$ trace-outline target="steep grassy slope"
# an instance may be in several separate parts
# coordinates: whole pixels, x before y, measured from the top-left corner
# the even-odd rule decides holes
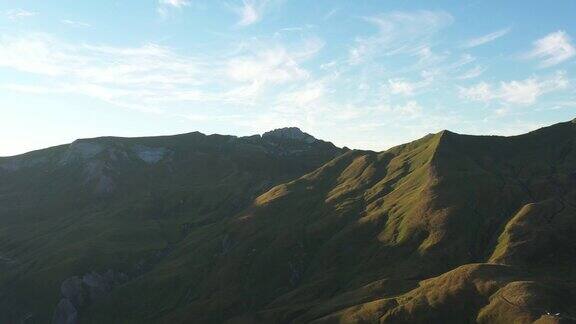
[[[320,141],[296,129],[274,131],[264,135],[243,138],[195,133],[166,137],[138,138],[103,138],[79,140],[74,143],[9,158],[0,158],[0,323],[18,323],[26,317],[26,323],[48,323],[61,297],[60,288],[65,279],[76,276],[95,283],[95,287],[82,288],[82,308],[98,298],[90,294],[128,282],[148,271],[170,253],[175,245],[196,228],[210,226],[248,206],[254,197],[276,184],[299,176],[318,167],[343,152],[330,143]]]
[[[576,124],[564,123],[521,136],[508,138],[459,135],[445,131],[381,153],[350,151],[297,180],[277,186],[255,199],[253,205],[230,220],[191,233],[162,264],[138,279],[114,291],[111,296],[90,308],[84,316],[86,323],[112,322],[125,323],[159,322],[302,323],[310,322],[329,323],[468,323],[553,322],[570,319],[576,312],[573,291],[574,244],[576,165]]]

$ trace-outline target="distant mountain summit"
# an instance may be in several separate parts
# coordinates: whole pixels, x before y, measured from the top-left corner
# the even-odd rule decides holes
[[[283,128],[275,129],[271,131],[267,132],[262,135],[263,138],[279,138],[286,139],[303,141],[307,143],[313,143],[319,140],[309,134],[302,131],[296,127],[287,127]]]

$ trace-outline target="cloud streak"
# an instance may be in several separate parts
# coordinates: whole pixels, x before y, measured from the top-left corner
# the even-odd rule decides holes
[[[569,82],[564,72],[558,72],[551,77],[543,78],[533,77],[522,80],[516,80],[505,82],[500,82],[499,87],[485,82],[481,82],[469,87],[459,87],[459,93],[461,98],[471,101],[476,101],[488,103],[494,101],[505,104],[523,105],[527,106],[535,104],[540,97],[545,94],[565,89],[569,86]]]
[[[190,0],[158,0],[157,11],[160,16],[161,17],[165,19],[169,16],[171,11],[175,9],[184,9],[182,8],[187,7],[191,4]]]
[[[80,21],[65,19],[60,21],[62,22],[62,23],[73,27],[86,28],[90,27],[92,26],[88,23],[87,23]]]
[[[251,25],[257,22],[261,19],[261,11],[260,13],[261,8],[257,7],[257,3],[254,1],[245,0],[242,6],[237,8],[236,11],[240,19],[238,25],[242,26],[246,26]]]
[[[352,64],[359,64],[379,56],[389,56],[399,54],[415,54],[422,53],[428,48],[428,43],[433,35],[441,29],[449,25],[453,22],[453,18],[449,13],[442,11],[419,11],[415,12],[396,12],[381,14],[369,17],[363,19],[377,28],[377,34],[369,37],[361,37],[356,39],[355,44],[349,51],[349,62]]]
[[[530,59],[540,59],[541,61],[539,67],[544,68],[554,66],[564,62],[572,58],[576,55],[576,51],[568,34],[564,31],[558,31],[549,34],[533,43],[533,49],[525,56]]]
[[[189,0],[159,0],[159,4],[161,5],[168,6],[176,8],[180,8],[191,5]]]
[[[239,3],[230,5],[230,8],[235,12],[238,17],[237,25],[241,27],[249,26],[257,23],[261,21],[265,13],[271,10],[275,6],[281,3],[283,0],[243,0]]]
[[[510,28],[505,28],[507,29],[502,29],[482,36],[468,40],[462,47],[468,49],[476,47],[487,44],[496,40],[504,36],[510,32]]]
[[[42,81],[29,84],[3,84],[5,90],[35,93],[70,93],[90,96],[123,107],[140,110],[161,112],[175,102],[218,102],[223,104],[250,105],[275,84],[288,84],[309,78],[310,73],[300,65],[313,57],[322,49],[323,43],[320,39],[308,39],[289,47],[272,43],[252,44],[232,57],[220,56],[188,56],[179,54],[171,48],[151,43],[135,47],[117,47],[89,44],[71,44],[44,34],[33,34],[19,37],[0,37],[0,67],[39,77]]]
[[[12,9],[5,12],[5,16],[10,20],[14,21],[23,19],[33,17],[38,15],[38,13],[21,9]]]
[[[461,75],[457,76],[457,79],[462,80],[473,79],[478,77],[482,75],[486,70],[486,69],[478,65],[462,73]]]
[[[386,88],[387,91],[392,94],[410,97],[415,95],[421,90],[425,88],[431,84],[433,79],[429,77],[419,81],[411,81],[404,79],[389,79]]]

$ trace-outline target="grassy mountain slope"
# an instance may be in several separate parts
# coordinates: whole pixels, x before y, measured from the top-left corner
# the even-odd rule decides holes
[[[93,272],[109,275],[103,284],[97,283],[94,289],[82,288],[83,307],[99,297],[91,294],[131,280],[145,273],[172,251],[174,245],[195,228],[208,227],[248,206],[252,199],[275,184],[297,177],[316,168],[343,151],[332,144],[317,140],[295,128],[267,133],[263,137],[257,136],[240,138],[196,133],[165,137],[137,138],[103,138],[80,140],[70,144],[8,158],[0,158],[0,323],[17,323],[27,318],[26,323],[49,323],[60,298],[64,280],[73,276],[85,277],[84,287],[91,279],[88,275]]]
[[[570,121],[514,137],[460,135],[445,131],[379,153],[364,151],[339,151],[324,143],[310,150],[291,147],[296,156],[271,150],[265,138],[242,139],[231,147],[195,159],[198,153],[186,153],[187,158],[176,158],[176,153],[142,170],[132,164],[103,173],[113,181],[90,178],[93,187],[77,179],[86,172],[69,167],[58,168],[62,174],[44,179],[42,167],[33,178],[7,174],[0,197],[20,192],[31,198],[38,183],[53,186],[43,201],[28,209],[25,219],[16,216],[22,209],[22,198],[2,205],[4,230],[11,239],[0,241],[0,252],[6,253],[12,270],[3,271],[3,296],[15,296],[40,310],[43,306],[30,303],[30,296],[50,301],[52,310],[58,301],[58,286],[64,279],[97,271],[76,290],[72,279],[62,286],[83,294],[62,293],[67,299],[84,298],[89,300],[78,307],[80,323],[512,323],[548,323],[571,322],[576,315],[574,287],[576,204],[576,123]],[[285,130],[275,146],[312,145],[311,139]],[[104,295],[90,285],[91,281],[111,283]],[[52,148],[53,156],[62,156],[69,147]],[[71,197],[92,197],[84,205]],[[62,214],[50,209],[57,206],[68,206]],[[39,282],[52,284],[49,289],[37,289]],[[14,306],[4,298],[0,302],[7,309]],[[211,138],[228,143],[230,137]],[[148,148],[159,146],[148,143],[138,143]],[[287,173],[276,173],[280,164]],[[122,178],[130,185],[124,191]],[[30,319],[42,323],[41,316]],[[262,145],[267,153],[259,156]],[[221,170],[236,170],[230,175]],[[170,152],[182,151],[171,146]]]
[[[350,151],[301,178],[275,187],[255,199],[252,206],[217,225],[192,232],[163,263],[137,280],[114,291],[110,297],[92,306],[86,315],[86,322],[96,323],[116,319],[121,323],[154,322],[306,323],[359,323],[372,322],[401,323],[458,323],[475,322],[498,323],[569,320],[576,310],[572,291],[575,243],[572,236],[575,220],[576,124],[563,123],[517,137],[464,136],[445,131],[381,153]]]

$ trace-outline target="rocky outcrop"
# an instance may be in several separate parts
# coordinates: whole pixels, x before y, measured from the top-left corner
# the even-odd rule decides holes
[[[262,138],[266,139],[267,138],[277,138],[295,140],[303,141],[307,143],[313,143],[317,141],[317,139],[310,135],[302,131],[296,127],[289,127],[277,129],[267,132],[262,135]]]
[[[96,300],[106,295],[111,289],[114,282],[113,272],[108,271],[109,275],[101,275],[97,272],[93,272],[86,274],[82,278],[82,282],[85,286],[85,288],[91,301]]]
[[[64,298],[60,300],[57,306],[52,320],[52,324],[78,324],[78,313],[77,309],[69,299]]]
[[[132,270],[127,273],[115,271],[110,269],[102,273],[93,271],[80,276],[73,276],[66,279],[62,282],[60,290],[61,298],[54,311],[53,316],[52,324],[75,324],[79,323],[79,311],[84,307],[88,306],[98,300],[105,298],[112,290],[116,286],[123,284],[148,272],[174,249],[174,245],[169,245],[165,248],[158,251],[148,258],[142,260],[136,264]],[[182,239],[190,232],[189,224],[185,224],[182,229]]]
[[[148,164],[155,164],[159,162],[167,156],[171,152],[168,149],[161,147],[154,148],[141,145],[135,145],[132,150],[140,159]]]
[[[110,170],[109,164],[102,160],[93,160],[86,164],[84,171],[85,181],[94,183],[94,190],[96,194],[107,194],[112,193],[115,187],[114,180],[109,176]]]
[[[61,286],[61,293],[63,297],[71,302],[75,307],[79,307],[84,304],[85,299],[82,284],[82,279],[76,276],[64,280]]]
[[[74,324],[78,323],[78,314],[80,309],[101,298],[105,297],[111,290],[115,284],[121,283],[127,280],[126,274],[116,273],[111,269],[102,274],[93,271],[82,276],[75,276],[67,278],[62,282],[60,292],[62,297],[55,309],[52,322],[54,324]]]
[[[71,144],[66,152],[62,158],[59,164],[66,165],[73,162],[85,160],[93,158],[102,152],[106,148],[102,144],[85,141],[77,140]]]

